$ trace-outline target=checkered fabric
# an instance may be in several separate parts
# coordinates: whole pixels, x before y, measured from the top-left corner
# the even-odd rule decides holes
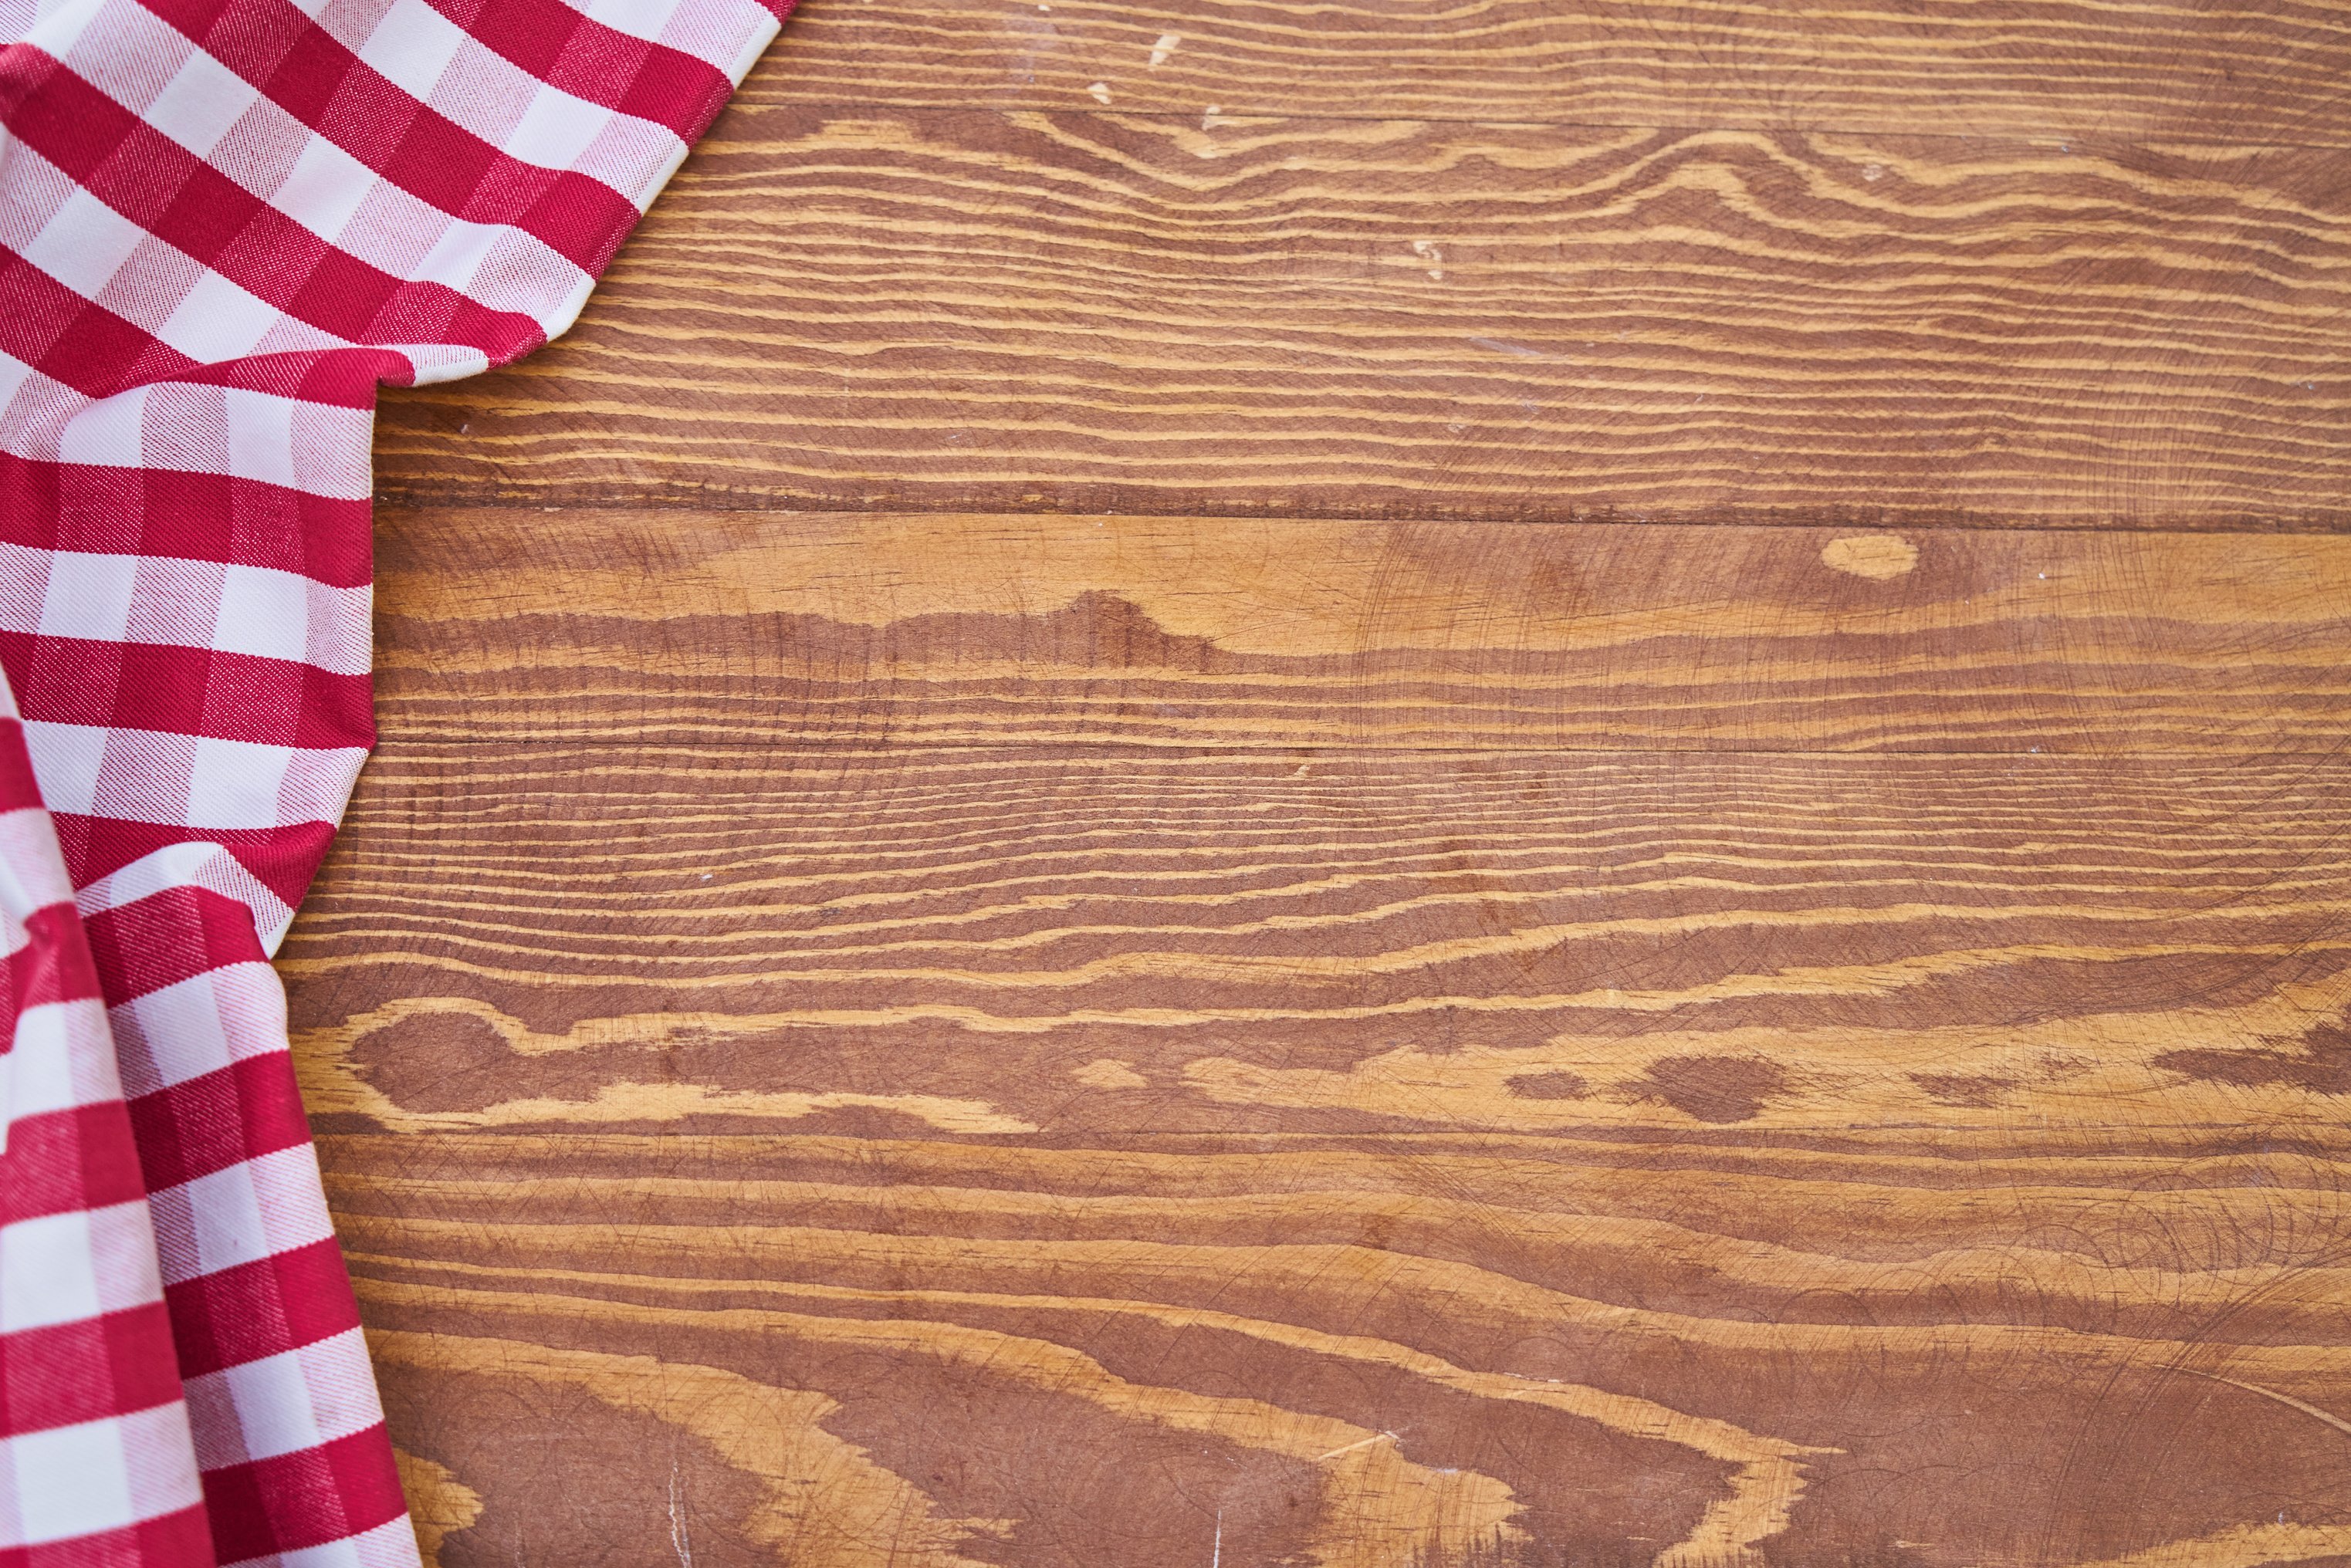
[[[203,1568],[210,1563],[355,1568],[417,1563],[350,1285],[334,1240],[287,1046],[283,995],[269,964],[371,746],[369,455],[375,386],[444,381],[511,361],[567,327],[620,242],[777,28],[789,0],[0,0],[0,1568]]]

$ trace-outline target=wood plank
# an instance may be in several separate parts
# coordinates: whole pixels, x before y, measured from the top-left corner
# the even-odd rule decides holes
[[[2351,738],[2351,538],[1983,530],[1876,532],[1725,527],[1381,523],[1137,517],[495,509],[387,510],[379,517],[379,711],[394,740],[658,742],[703,746],[1048,743],[1270,747],[1823,749],[2131,752],[2335,750]]]
[[[693,750],[402,746],[371,766],[342,845],[285,949],[296,1041],[401,1442],[434,1510],[443,1563],[705,1560],[848,1563],[1812,1564],[2254,1564],[2351,1553],[2351,1490],[2330,1423],[2351,1406],[2344,1275],[2351,956],[2341,759],[1186,754],[1082,749]]]
[[[337,861],[281,955],[310,1062],[312,1109],[421,1127],[808,1116],[826,1095],[949,1131],[1617,1126],[1907,1124],[1958,1114],[1999,1124],[2332,1126],[2336,1062],[2214,1053],[2300,1037],[2351,999],[2339,758],[2136,759],[1396,754],[1209,755],[1064,749],[841,752],[405,747],[371,764]],[[1697,1061],[1687,1090],[1658,1061]]]
[[[861,109],[738,110],[695,156],[567,340],[498,375],[391,395],[381,423],[379,487],[395,499],[426,501],[1417,517],[2342,528],[2348,520],[2351,189],[2332,150],[1369,121]]]
[[[403,1134],[329,1138],[325,1148],[397,1435],[475,1499],[443,1563],[650,1563],[674,1539],[699,1562],[1154,1568],[1170,1562],[1600,1565],[2237,1564],[2339,1560],[2350,1549],[2338,1434],[2318,1414],[2351,1398],[2341,1303],[2341,1151],[2037,1151],[2024,1161],[1887,1144],[1765,1145],[1745,1141],[1238,1139],[1037,1146],[824,1137],[520,1137]]]
[[[2138,0],[2126,6],[2022,0],[1908,0],[1898,5],[1605,0],[1567,7],[1525,0],[1454,4],[1306,5],[1289,0],[1211,0],[1184,6],[1129,0],[805,0],[780,42],[742,89],[746,104],[1091,109],[1096,82],[1123,113],[1354,116],[1761,129],[2293,141],[2340,145],[2351,141],[2351,108],[2339,89],[2351,75],[2351,35],[2336,7],[2261,0],[2220,9],[2191,0]]]

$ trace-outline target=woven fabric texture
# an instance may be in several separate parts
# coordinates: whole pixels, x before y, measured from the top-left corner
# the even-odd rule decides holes
[[[0,938],[5,946],[0,1094],[0,1568],[405,1567],[418,1562],[350,1286],[335,1241],[287,1045],[283,993],[267,961],[323,855],[371,741],[370,444],[376,386],[445,381],[512,361],[569,326],[614,250],[778,26],[784,0],[1,0],[0,7]]]

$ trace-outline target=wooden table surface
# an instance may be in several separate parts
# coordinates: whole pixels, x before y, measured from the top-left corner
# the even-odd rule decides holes
[[[390,397],[379,434],[381,751],[281,963],[326,1166],[426,1544],[441,1565],[848,1568],[2212,1568],[2351,1563],[2351,12],[2338,0],[809,0],[562,342],[507,373]]]

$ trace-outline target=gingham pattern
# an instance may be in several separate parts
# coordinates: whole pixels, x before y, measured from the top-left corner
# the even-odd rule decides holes
[[[0,1568],[269,1563],[283,1568],[383,1568],[417,1562],[350,1288],[333,1238],[287,1050],[283,995],[267,963],[326,848],[373,734],[371,713],[369,452],[375,385],[445,380],[510,361],[567,327],[620,241],[777,28],[784,0],[0,0],[0,660],[16,704],[0,719],[0,936],[6,948],[0,1122]]]
[[[211,1549],[146,1193],[98,977],[54,832],[39,800],[20,722],[0,684],[0,945],[5,945],[8,1051],[0,1066],[0,1538],[5,1561],[202,1561]]]

